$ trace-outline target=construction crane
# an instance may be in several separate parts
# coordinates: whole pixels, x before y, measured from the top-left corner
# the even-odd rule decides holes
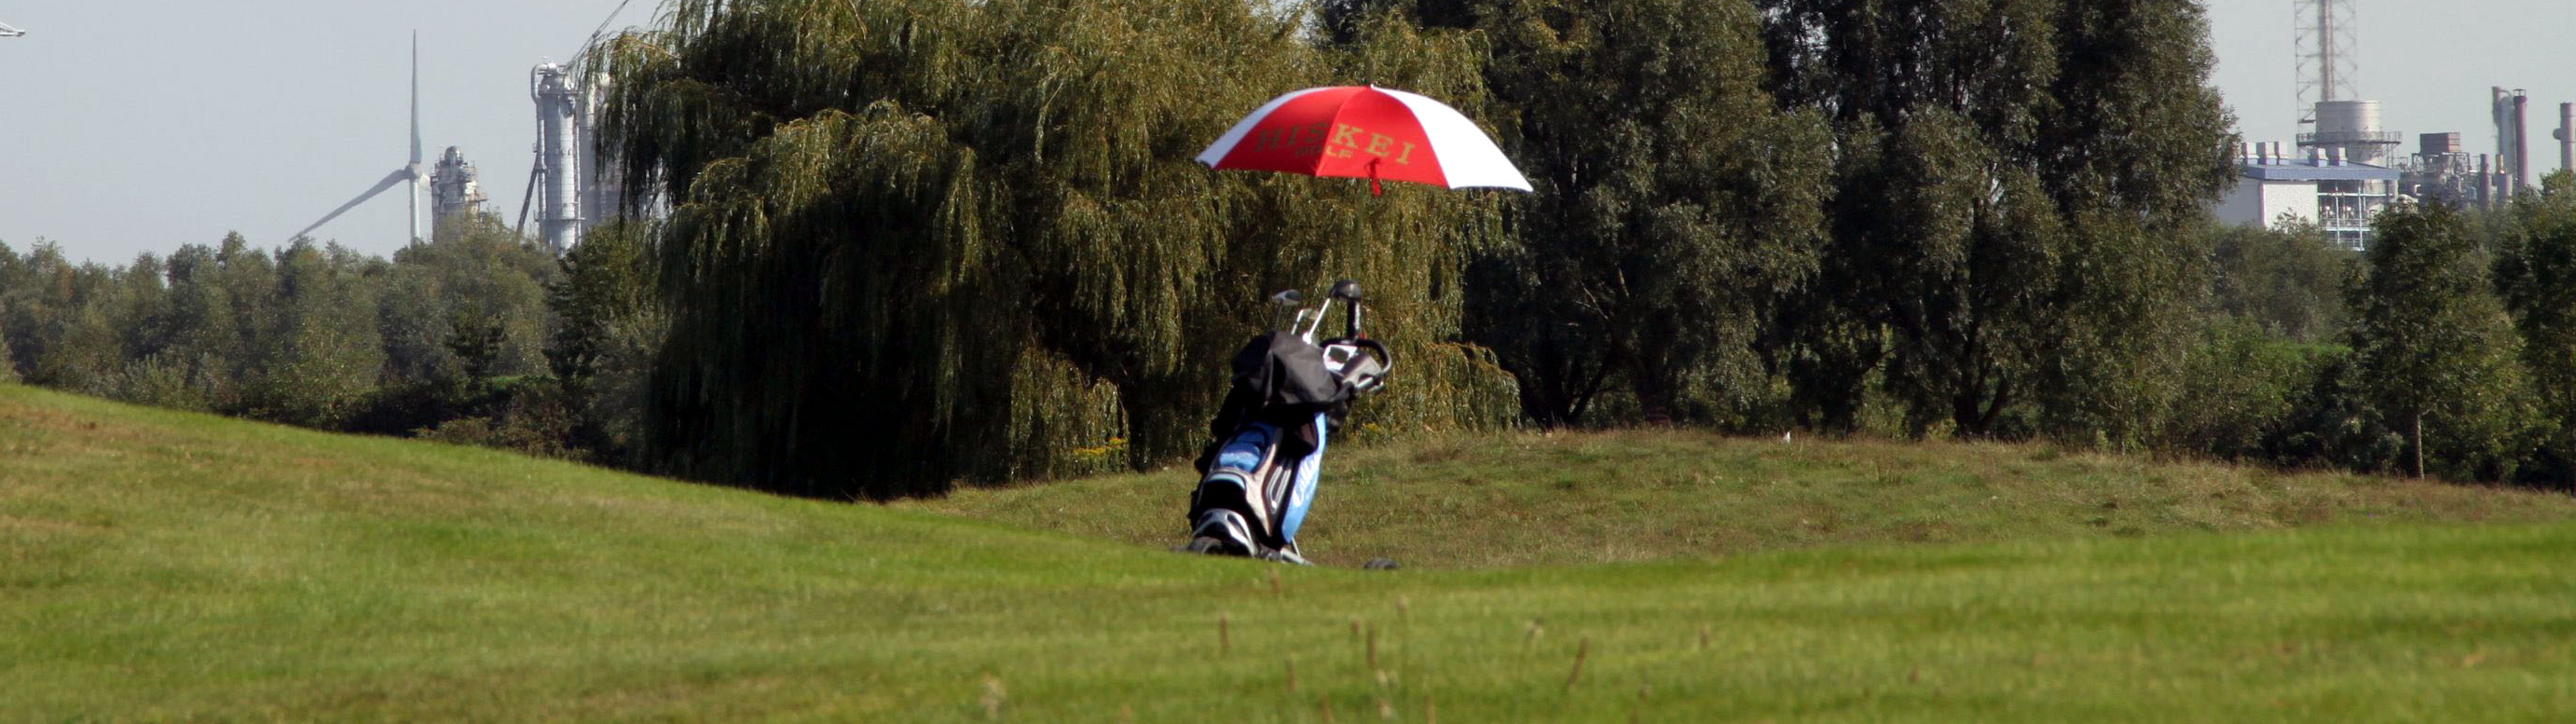
[[[0,37],[19,37],[25,35],[25,31],[15,28],[4,23],[0,23]]]

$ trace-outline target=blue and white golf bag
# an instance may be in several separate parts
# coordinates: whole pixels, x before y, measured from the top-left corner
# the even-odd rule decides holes
[[[1360,334],[1360,289],[1355,282],[1337,284],[1330,299],[1313,310],[1296,309],[1301,298],[1292,290],[1272,299],[1294,315],[1285,329],[1254,338],[1234,359],[1231,389],[1211,429],[1212,441],[1197,462],[1202,477],[1191,498],[1189,550],[1305,563],[1295,540],[1315,497],[1324,453],[1352,399],[1379,388],[1392,362],[1383,345]],[[1317,343],[1313,336],[1334,300],[1348,302],[1347,335]]]

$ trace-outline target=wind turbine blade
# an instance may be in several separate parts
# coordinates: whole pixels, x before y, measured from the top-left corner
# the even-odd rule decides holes
[[[303,236],[338,217],[347,211],[377,195],[399,184],[413,181],[417,176],[408,168],[395,170],[372,188],[336,209],[295,235],[299,237]]]
[[[415,167],[422,163],[422,146],[420,132],[418,54],[417,31],[415,31],[412,40],[411,115],[410,140],[410,164]]]

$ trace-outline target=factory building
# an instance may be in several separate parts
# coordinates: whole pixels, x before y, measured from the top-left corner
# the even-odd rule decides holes
[[[2310,148],[2301,154],[2287,154],[2278,142],[2241,146],[2236,159],[2241,181],[2220,202],[2216,212],[2222,222],[2268,226],[2287,220],[2316,224],[2337,247],[2358,251],[2367,249],[2373,234],[2370,226],[2380,212],[2396,200],[2401,173],[2394,168],[2352,160],[2335,148]]]
[[[2401,177],[2393,156],[2402,136],[2383,127],[2381,103],[2356,99],[2354,57],[2355,35],[2351,0],[2293,0],[2295,14],[2302,19],[2297,36],[2302,124],[2313,128],[2297,135],[2295,150],[2276,142],[2244,144],[2236,153],[2240,182],[2221,199],[2215,213],[2224,222],[2269,227],[2288,221],[2313,224],[2336,246],[2356,251],[2368,248],[2376,215],[2398,199]]]
[[[2247,143],[2236,152],[2241,182],[2222,199],[2216,211],[2223,221],[2269,227],[2289,218],[2319,226],[2331,242],[2346,249],[2367,250],[2373,237],[2372,225],[2380,212],[2398,201],[2441,203],[2490,210],[2533,190],[2528,95],[2522,90],[2491,87],[2490,106],[2496,141],[2493,154],[2471,153],[2458,132],[2421,134],[2416,153],[2398,156],[2401,135],[2383,128],[2380,102],[2355,99],[2354,26],[2353,0],[2293,0],[2294,11],[2301,20],[2297,36],[2302,124],[2314,129],[2297,135],[2295,153],[2285,153],[2281,143]],[[2576,168],[2576,104],[2561,104],[2556,133],[2562,167]]]
[[[480,187],[477,168],[465,160],[457,147],[451,146],[446,148],[433,170],[431,181],[433,239],[439,235],[439,231],[461,220],[468,220],[485,213],[484,204],[489,200]]]
[[[2236,152],[2241,182],[2222,199],[2216,215],[2231,223],[2271,226],[2289,218],[2318,226],[2333,245],[2357,251],[2368,249],[2374,234],[2371,227],[2381,211],[2400,201],[2448,203],[2471,208],[2491,208],[2528,189],[2527,99],[2522,90],[2491,89],[2497,144],[2494,154],[2470,153],[2459,133],[2422,134],[2415,154],[2400,154],[2401,134],[2384,128],[2380,102],[2357,99],[2353,0],[2293,0],[2294,12],[2301,19],[2297,35],[2301,122],[2312,129],[2297,135],[2295,151],[2286,153],[2281,143],[2248,143]],[[2562,158],[2576,163],[2576,107],[2561,106]]]
[[[2401,174],[2399,190],[2403,196],[2416,200],[2445,203],[2465,208],[2488,208],[2504,195],[2511,182],[2509,176],[2488,154],[2469,154],[2459,132],[2421,134],[2419,152],[2397,164]]]

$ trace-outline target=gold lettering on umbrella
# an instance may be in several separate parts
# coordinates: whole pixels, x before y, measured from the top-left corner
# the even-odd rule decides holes
[[[1370,141],[1365,150],[1369,153],[1382,158],[1387,156],[1395,139],[1383,134],[1372,133]]]
[[[1256,150],[1263,153],[1281,149],[1293,154],[1311,153],[1322,148],[1328,123],[1315,123],[1284,126],[1272,126],[1263,128],[1255,134]]]
[[[1403,149],[1394,159],[1399,165],[1409,165],[1409,155],[1415,149],[1416,144],[1408,142],[1403,143]]]
[[[1295,138],[1296,142],[1292,152],[1299,154],[1313,153],[1318,151],[1322,148],[1328,124],[1323,122],[1314,123],[1298,126]]]
[[[1326,149],[1326,154],[1335,158],[1351,158],[1353,150],[1359,147],[1357,135],[1364,132],[1362,128],[1346,124],[1336,123],[1330,143],[1334,148]]]

